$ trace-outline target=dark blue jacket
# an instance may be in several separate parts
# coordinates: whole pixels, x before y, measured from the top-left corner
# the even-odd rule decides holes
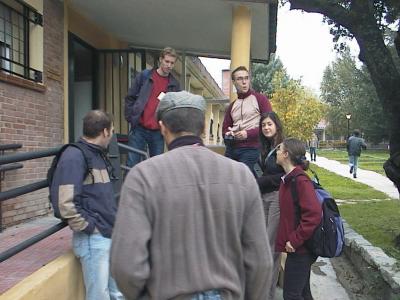
[[[271,154],[271,155],[266,157],[263,161],[262,157],[259,162],[263,172],[263,176],[256,178],[261,194],[269,193],[274,191],[278,191],[281,183],[281,177],[285,175],[285,173],[282,167],[276,163],[276,156],[277,154],[275,149]]]
[[[354,136],[352,136],[348,139],[347,143],[347,147],[348,155],[351,156],[360,156],[361,154],[361,150],[367,148],[367,146],[363,138],[358,137]]]
[[[66,149],[62,154],[59,160],[55,171],[51,187],[51,193],[56,199],[52,202],[58,205],[58,209],[62,218],[67,221],[72,230],[76,231],[80,231],[90,234],[97,230],[105,237],[111,238],[112,230],[114,223],[117,210],[117,203],[114,197],[113,188],[107,168],[108,163],[106,162],[104,149],[97,145],[91,144],[81,139],[77,142],[87,147],[87,154],[91,162],[93,169],[89,174],[87,171],[87,165],[85,159],[81,150],[71,146]]]
[[[139,124],[140,118],[149,99],[151,92],[153,84],[152,73],[156,69],[146,69],[137,75],[132,83],[131,87],[129,88],[127,96],[125,98],[125,108],[124,112],[126,120],[131,124],[131,128],[133,128]],[[179,83],[171,74],[168,74],[169,80],[167,90],[166,92],[176,92],[181,90]]]

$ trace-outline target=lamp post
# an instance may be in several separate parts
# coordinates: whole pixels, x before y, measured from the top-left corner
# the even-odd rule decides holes
[[[350,114],[352,113],[348,113],[346,114],[347,124],[347,132],[348,134],[347,139],[349,139],[350,135],[350,120],[352,115]]]

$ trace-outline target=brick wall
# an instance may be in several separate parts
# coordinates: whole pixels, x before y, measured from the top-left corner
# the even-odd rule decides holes
[[[22,152],[46,149],[63,143],[63,39],[63,5],[62,1],[44,0],[44,70],[43,75],[45,89],[32,89],[23,87],[24,84],[18,86],[0,78],[0,101],[0,144],[19,143],[24,147],[17,152]],[[14,225],[28,219],[47,214],[48,210],[48,188],[27,195],[4,201],[1,205],[3,227]],[[44,179],[51,159],[47,158],[22,162],[25,168],[6,172],[5,179],[0,183],[2,191]]]

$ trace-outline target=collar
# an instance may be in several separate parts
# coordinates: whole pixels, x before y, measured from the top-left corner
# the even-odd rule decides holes
[[[95,144],[91,143],[87,141],[82,137],[80,137],[78,141],[79,142],[83,143],[84,144],[88,147],[93,150],[98,151],[104,154],[105,153],[107,152],[107,149],[102,147],[102,146]]]
[[[168,147],[168,150],[172,150],[176,148],[188,145],[191,145],[204,146],[204,145],[200,137],[192,135],[187,135],[179,137],[178,137],[171,142],[167,147]]]
[[[238,99],[244,99],[246,98],[252,94],[252,90],[250,89],[245,93],[238,93]]]

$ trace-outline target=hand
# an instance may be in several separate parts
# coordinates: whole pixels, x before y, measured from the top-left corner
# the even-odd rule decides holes
[[[239,140],[243,140],[247,139],[247,132],[246,130],[242,130],[236,133],[235,134],[235,138]]]
[[[291,245],[290,241],[287,241],[285,247],[286,252],[288,253],[292,253],[296,251],[294,247]]]

